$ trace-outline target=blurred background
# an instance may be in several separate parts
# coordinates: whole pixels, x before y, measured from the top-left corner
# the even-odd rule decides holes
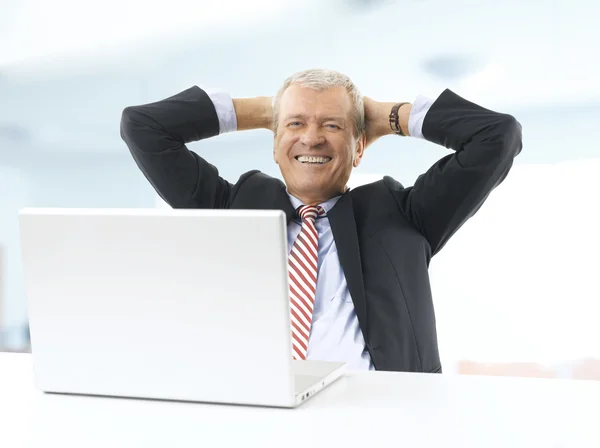
[[[600,210],[600,145],[597,140],[600,117],[600,77],[598,61],[600,4],[592,0],[501,1],[431,0],[242,0],[198,1],[170,0],[167,4],[145,1],[0,0],[0,351],[29,351],[27,311],[21,264],[17,211],[23,207],[164,207],[137,168],[119,134],[120,113],[125,106],[159,100],[196,84],[210,91],[227,91],[234,97],[274,95],[284,78],[299,70],[318,66],[348,73],[364,94],[382,101],[412,101],[420,93],[435,98],[445,87],[485,107],[513,114],[523,126],[524,148],[509,176],[479,211],[432,261],[431,272],[442,359],[446,373],[508,375],[600,379]],[[448,151],[425,141],[387,137],[371,147],[350,182],[355,186],[390,174],[407,186]],[[272,137],[267,130],[224,135],[189,146],[216,165],[231,182],[250,168],[281,176],[271,158]]]

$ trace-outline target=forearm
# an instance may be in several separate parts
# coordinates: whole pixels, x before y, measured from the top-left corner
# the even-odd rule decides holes
[[[446,90],[438,98],[429,112],[423,126],[423,135],[429,141],[461,153],[460,159],[464,166],[472,166],[486,164],[496,165],[501,160],[514,158],[522,150],[521,124],[511,115],[490,110],[469,101],[457,95],[453,91]]]
[[[366,145],[369,145],[381,137],[393,134],[395,132],[390,125],[390,121],[389,117],[393,107],[397,102],[381,102],[375,101],[366,97],[364,99],[366,127]],[[413,104],[407,103],[401,106],[398,111],[398,121],[400,128],[405,136],[410,136],[409,125],[409,119]]]
[[[129,149],[137,165],[157,192],[172,208],[218,208],[223,206],[226,202],[231,186],[228,182],[220,177],[216,168],[188,149],[185,144],[219,135],[219,122],[210,97],[199,87],[193,87],[166,99],[142,105],[126,107],[123,111],[120,124],[121,136]]]
[[[210,100],[204,91],[196,87],[193,87],[163,100],[141,105],[127,107],[123,111],[121,119],[121,136],[130,148],[136,148],[143,152],[154,153],[172,150],[184,144],[212,137],[218,135],[219,129],[218,119]]]
[[[257,129],[267,129],[272,130],[273,120],[272,106],[270,97],[256,97],[254,98],[241,98],[233,99],[233,103],[237,121],[237,131]]]

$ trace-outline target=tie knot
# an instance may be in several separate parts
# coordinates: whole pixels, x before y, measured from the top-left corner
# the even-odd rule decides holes
[[[306,205],[298,207],[297,212],[300,218],[303,220],[309,219],[314,221],[318,215],[325,215],[325,210],[320,206],[309,206]]]

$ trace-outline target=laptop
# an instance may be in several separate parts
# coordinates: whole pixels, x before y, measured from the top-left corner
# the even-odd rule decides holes
[[[345,363],[292,360],[292,350],[287,272],[287,238],[285,213],[272,210],[52,209],[28,208],[18,212],[35,384],[44,392],[281,407],[295,407],[343,375]]]

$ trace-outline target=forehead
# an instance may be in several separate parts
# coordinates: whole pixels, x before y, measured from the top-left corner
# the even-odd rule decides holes
[[[324,115],[341,114],[345,115],[351,112],[352,106],[349,94],[344,87],[334,87],[319,91],[299,85],[293,84],[286,89],[281,98],[280,107],[282,116],[298,113],[316,115]]]

